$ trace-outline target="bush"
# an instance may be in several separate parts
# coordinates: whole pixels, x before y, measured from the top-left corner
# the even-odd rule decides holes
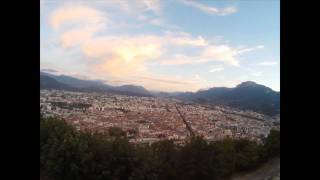
[[[117,128],[113,128],[109,134],[91,134],[77,131],[61,119],[51,118],[40,120],[40,167],[41,177],[46,177],[47,179],[66,180],[103,180],[107,179],[116,180],[160,180],[175,179],[180,180],[205,179],[219,179],[230,175],[236,172],[249,170],[257,166],[268,159],[280,155],[280,132],[273,130],[265,140],[263,146],[248,140],[238,140],[226,139],[210,143],[200,137],[191,137],[184,146],[176,145],[173,141],[167,140],[159,141],[151,145],[141,144],[131,144],[126,137],[121,129]]]
[[[264,145],[265,154],[266,158],[278,156],[280,156],[280,131],[275,130],[271,130],[270,133],[266,139]]]
[[[72,127],[68,125],[62,120],[51,118],[41,122],[40,125],[40,169],[45,172],[51,177],[62,180],[67,179],[82,179],[82,175],[81,170],[86,160],[87,156],[88,148],[88,144],[86,140]]]

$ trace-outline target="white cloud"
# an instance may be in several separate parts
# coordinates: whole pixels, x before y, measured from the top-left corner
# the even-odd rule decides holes
[[[279,64],[275,61],[267,61],[265,62],[261,62],[256,65],[263,66],[271,66]]]
[[[162,6],[162,4],[160,0],[121,0],[119,1],[106,1],[103,3],[106,7],[111,8],[109,7],[116,9],[116,11],[120,11],[136,19],[155,26],[170,28],[175,29],[179,27],[175,26],[169,25],[163,17]]]
[[[218,15],[222,16],[232,14],[237,12],[238,11],[237,8],[232,6],[220,9],[215,7],[202,4],[196,1],[186,0],[182,0],[183,3],[190,6],[198,9],[206,13],[214,15]]]
[[[179,45],[183,45],[198,46],[206,46],[210,43],[209,42],[205,40],[202,36],[193,37],[193,36],[185,32],[176,32],[166,31],[165,34],[167,34],[163,37],[165,42],[168,43]]]
[[[237,57],[238,55],[252,51],[259,49],[261,49],[261,47],[248,48],[240,49],[234,48],[228,45],[212,45],[208,43],[205,41],[207,43],[202,44],[203,47],[201,51],[198,55],[193,55],[177,54],[170,58],[164,59],[166,60],[161,61],[162,64],[167,65],[172,65],[193,64],[199,64],[216,61],[235,66],[239,66],[239,61]]]
[[[218,68],[213,68],[208,72],[218,72],[224,70],[224,68],[222,67],[216,67]]]
[[[264,46],[262,45],[258,45],[258,46],[250,48],[246,48],[240,49],[237,51],[237,54],[240,54],[253,51],[256,50],[264,48]]]
[[[210,61],[221,61],[235,66],[239,65],[239,63],[235,56],[237,53],[237,51],[233,48],[227,45],[212,45],[205,48],[201,55]]]
[[[254,72],[249,75],[254,76],[256,76],[257,77],[262,75],[262,72]]]
[[[143,13],[147,11],[151,11],[157,14],[161,13],[161,5],[159,0],[121,0],[119,1],[110,1],[113,2],[109,5],[117,5],[123,10],[130,14],[139,14]]]

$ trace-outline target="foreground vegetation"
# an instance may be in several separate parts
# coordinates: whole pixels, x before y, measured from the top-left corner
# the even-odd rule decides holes
[[[62,120],[54,118],[44,119],[41,118],[40,125],[40,175],[41,179],[56,180],[161,180],[191,180],[196,179],[207,180],[222,179],[236,172],[250,170],[269,159],[280,155],[280,131],[271,131],[270,135],[265,139],[263,144],[259,144],[246,140],[235,140],[227,139],[220,141],[212,142],[208,142],[200,137],[196,137],[190,138],[184,146],[175,145],[173,142],[168,140],[160,141],[151,145],[135,144],[129,143],[124,133],[117,129],[112,129],[107,135],[99,134],[93,134],[77,131],[71,126]]]

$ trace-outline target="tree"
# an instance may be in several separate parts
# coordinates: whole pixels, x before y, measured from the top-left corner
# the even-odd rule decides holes
[[[271,130],[269,134],[264,143],[265,156],[267,157],[271,157],[280,156],[280,131],[275,130]]]
[[[280,132],[272,130],[262,145],[256,143],[256,142],[243,139],[239,140],[226,139],[213,142],[209,142],[201,137],[192,137],[186,141],[184,145],[176,145],[173,141],[167,140],[158,141],[152,144],[135,144],[129,143],[124,131],[117,127],[109,129],[109,134],[90,133],[75,130],[71,125],[67,124],[64,120],[55,118],[44,118],[40,123],[40,172],[41,178],[65,180],[75,179],[80,180],[103,180],[107,179],[116,180],[165,180],[169,179],[176,180],[186,180],[201,179],[208,180],[224,178],[236,172],[252,169],[269,158],[280,155]]]
[[[126,136],[126,132],[124,132],[121,128],[117,127],[110,127],[108,131],[109,135],[109,136],[118,137],[125,137]]]
[[[215,176],[214,173],[214,159],[215,155],[213,150],[212,150],[206,141],[201,137],[192,137],[184,146],[180,148],[178,156],[178,161],[177,172],[179,176],[178,180],[179,179],[187,179],[185,180],[192,179],[211,179]]]
[[[235,151],[235,162],[236,162],[235,166],[236,169],[241,171],[250,169],[256,166],[259,160],[260,156],[259,157],[259,152],[261,148],[257,143],[245,139],[241,139],[241,140],[234,141]]]
[[[211,150],[212,148],[215,153],[214,156],[213,170],[216,178],[217,177],[224,177],[229,175],[235,172],[236,164],[236,159],[235,155],[236,151],[235,150],[234,142],[231,138],[226,138],[226,139],[210,143]]]
[[[54,178],[63,180],[66,179],[82,179],[82,166],[87,156],[88,144],[82,136],[72,127],[62,120],[54,118],[50,118],[40,123],[40,169],[48,173],[48,175]]]

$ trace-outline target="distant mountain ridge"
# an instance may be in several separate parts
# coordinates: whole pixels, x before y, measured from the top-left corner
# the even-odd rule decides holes
[[[175,96],[177,98],[183,100],[191,101],[195,102],[216,105],[224,105],[244,110],[250,110],[261,113],[274,116],[280,113],[280,92],[273,91],[272,89],[262,85],[256,83],[251,81],[247,81],[240,84],[233,88],[217,87],[211,88],[207,90],[203,90],[193,93],[181,93]]]
[[[145,89],[144,87],[140,86],[131,85],[113,86],[104,83],[100,81],[90,80],[84,80],[69,76],[63,75],[55,75],[48,73],[40,71],[40,88],[43,89],[59,89],[70,90],[85,91],[102,92],[106,92],[118,94],[137,96],[152,96],[152,93]]]
[[[189,101],[203,104],[218,105],[223,105],[245,110],[250,110],[272,116],[280,114],[280,92],[273,91],[272,89],[251,81],[244,82],[233,88],[221,87],[214,87],[207,90],[200,90],[196,92],[176,92],[172,93],[164,92],[153,92],[146,90],[143,86],[129,85],[115,86],[109,85],[97,80],[82,80],[74,77],[63,75],[55,75],[40,71],[40,89],[55,89],[75,91],[98,92],[106,92],[125,95],[136,96],[147,96],[170,97],[186,101]]]
[[[71,88],[67,85],[59,82],[53,78],[49,76],[41,75],[40,76],[40,89],[60,89],[60,90],[64,89],[68,89]]]

